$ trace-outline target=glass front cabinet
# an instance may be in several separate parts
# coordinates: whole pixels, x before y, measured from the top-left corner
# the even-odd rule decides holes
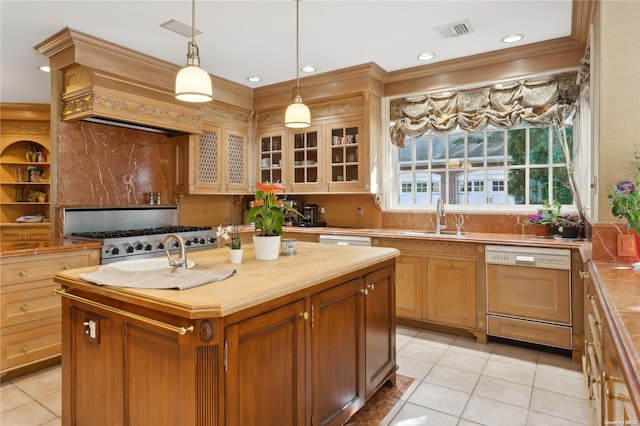
[[[361,192],[369,189],[365,181],[368,151],[363,140],[362,121],[345,122],[341,121],[315,125],[305,129],[266,132],[258,135],[258,174],[261,182],[280,182],[284,184],[287,192]]]

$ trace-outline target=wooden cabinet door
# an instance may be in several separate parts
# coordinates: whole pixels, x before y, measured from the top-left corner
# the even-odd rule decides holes
[[[396,367],[395,344],[395,302],[394,267],[387,267],[365,276],[365,287],[366,291],[365,304],[365,334],[366,394],[367,398],[380,386],[383,381]]]
[[[304,315],[305,303],[301,300],[227,327],[225,331],[226,340],[227,362],[225,377],[225,425],[230,426],[260,425],[265,426],[298,425],[307,425],[305,410],[306,399],[305,376],[305,324],[309,315]]]
[[[431,258],[427,262],[427,316],[428,320],[450,325],[468,327],[475,327],[476,323],[476,267],[475,260],[454,260]]]
[[[223,156],[222,151],[223,138],[222,129],[217,127],[207,127],[201,134],[196,136],[194,141],[193,156],[194,157],[193,180],[190,184],[190,192],[203,194],[210,193],[219,192],[223,189],[224,177],[222,173]]]
[[[413,255],[401,255],[398,259],[396,265],[396,312],[398,316],[416,319],[422,319],[423,315],[423,295],[425,284],[425,274],[424,276],[425,261],[423,256]]]
[[[312,296],[312,357],[313,361],[312,384],[313,401],[312,405],[313,425],[341,425],[365,403],[364,338],[364,300],[362,292],[365,288],[363,279],[355,279]]]
[[[249,188],[248,175],[248,136],[247,132],[229,129],[225,129],[224,134],[224,142],[223,151],[225,154],[224,158],[225,168],[225,179],[226,177],[225,188],[226,192],[236,193],[241,192],[241,193],[248,192]]]
[[[286,146],[288,153],[287,157],[289,162],[287,181],[290,184],[286,187],[286,191],[295,192],[313,191],[316,192],[326,190],[326,184],[323,172],[324,162],[324,154],[322,126],[312,126],[306,129],[302,130],[289,131],[287,135],[288,140]]]

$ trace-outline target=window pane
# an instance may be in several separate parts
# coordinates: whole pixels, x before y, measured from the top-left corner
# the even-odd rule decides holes
[[[416,160],[416,169],[428,169],[429,152],[429,148],[428,143],[429,139],[427,137],[423,137],[415,140],[416,146],[416,154],[415,152]]]
[[[554,167],[553,170],[553,198],[561,203],[565,205],[569,205],[573,203],[573,196],[572,194],[566,167]]]
[[[505,131],[495,131],[491,132],[487,132],[487,166],[501,166],[505,164],[504,153],[504,149]]]
[[[510,200],[513,199],[513,203],[520,205],[525,204],[526,199],[525,198],[526,193],[525,178],[525,169],[512,169],[508,171],[508,193]]]
[[[468,166],[475,167],[484,167],[484,133],[470,133],[467,138],[467,156]]]
[[[560,130],[554,128],[552,133],[553,137],[553,153],[552,155],[554,164],[565,163],[565,159],[560,142],[559,135],[563,138],[566,134],[567,144],[569,148],[570,161],[573,160],[573,131],[572,127],[568,126],[564,132],[561,128]]]
[[[529,204],[541,204],[546,201],[548,201],[548,184],[549,170],[546,168],[542,169],[531,169],[529,179]]]
[[[413,154],[412,156],[413,146],[413,139],[407,138],[405,140],[405,146],[401,148],[398,148],[398,161],[400,170],[410,170],[412,166]]]
[[[412,193],[412,174],[408,173],[402,173],[398,175],[398,189],[399,187],[398,196],[398,205],[408,205],[412,204],[413,200]]]
[[[422,205],[428,205],[428,201],[429,173],[415,173],[415,181],[416,191],[414,195],[414,203]]]
[[[449,158],[448,165],[449,167],[458,168],[464,166],[465,156],[465,146],[464,144],[465,140],[464,135],[451,135],[448,140],[449,144],[448,148],[449,152],[448,154]]]
[[[433,136],[431,140],[432,146],[432,169],[440,168],[444,168],[446,165],[446,136]]]
[[[525,165],[526,145],[525,141],[526,133],[525,129],[519,129],[515,130],[508,130],[508,153],[509,157],[508,160],[510,164],[515,165]]]
[[[531,128],[529,138],[530,138],[529,157],[530,164],[548,164],[549,158],[549,128]]]

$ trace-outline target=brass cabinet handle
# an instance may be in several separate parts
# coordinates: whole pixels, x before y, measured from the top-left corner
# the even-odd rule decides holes
[[[21,270],[19,274],[22,278],[23,277],[27,276],[27,271],[25,270]]]
[[[579,271],[579,275],[581,279],[589,279],[590,277],[590,275],[588,271]]]
[[[27,347],[26,345],[22,345],[20,348],[20,352],[25,353],[27,352]]]
[[[22,304],[20,308],[23,312],[26,312],[27,310],[27,304],[25,303],[26,304]]]
[[[366,296],[367,294],[368,296],[369,290],[365,288],[366,289],[360,289],[360,292]]]
[[[305,320],[308,320],[309,316],[308,312],[304,311],[306,312],[303,312],[299,313],[299,317]]]
[[[69,264],[64,264],[63,268],[66,270],[71,269],[71,265]]]
[[[625,402],[631,402],[631,398],[628,396],[620,394],[610,392],[610,391],[607,387],[606,392],[606,396],[608,400],[617,400]]]
[[[448,266],[450,269],[453,265],[452,264],[452,262],[448,262]]]
[[[368,289],[373,291],[375,288],[374,284],[371,284],[367,285],[367,287]]]

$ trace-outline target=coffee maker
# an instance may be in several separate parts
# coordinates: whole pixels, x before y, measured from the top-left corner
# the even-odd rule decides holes
[[[302,220],[298,222],[294,225],[302,227],[326,227],[326,222],[320,220],[319,208],[317,204],[305,204],[303,208],[303,216]]]
[[[301,216],[295,213],[288,210],[284,210],[284,226],[295,226],[298,222],[302,220]],[[282,200],[282,203],[297,211],[301,213],[299,209],[299,202],[296,200]]]

